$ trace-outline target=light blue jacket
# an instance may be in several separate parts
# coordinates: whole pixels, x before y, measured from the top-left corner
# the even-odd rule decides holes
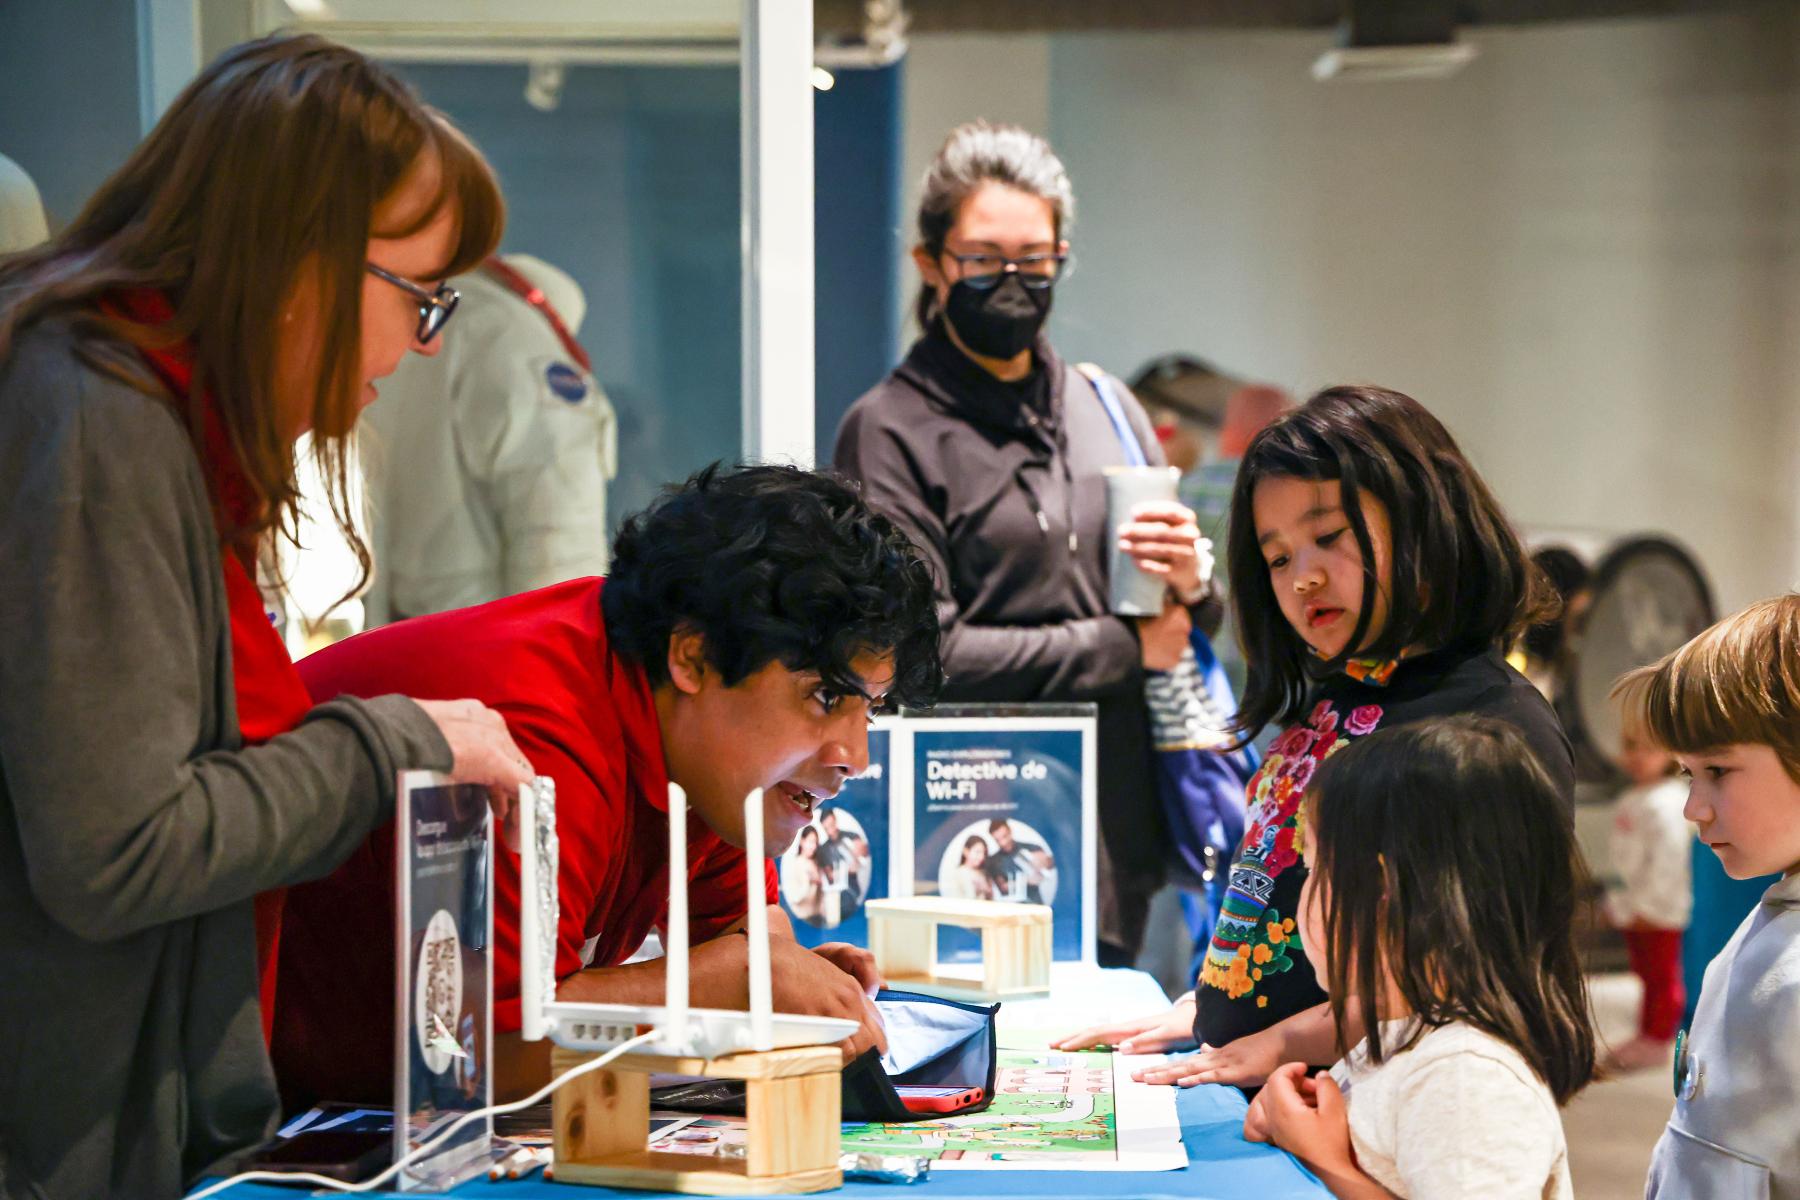
[[[1648,1200],[1800,1200],[1800,873],[1772,885],[1707,970],[1695,1015],[1676,1073],[1677,1099],[1671,1119],[1655,1151],[1646,1190]]]

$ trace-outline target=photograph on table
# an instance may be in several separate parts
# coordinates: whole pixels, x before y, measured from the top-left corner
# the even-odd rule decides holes
[[[867,945],[866,901],[888,895],[889,828],[888,761],[890,733],[878,723],[869,733],[869,765],[862,773],[847,781],[837,796],[816,805],[812,818],[778,860],[781,903],[792,922],[796,940],[805,947],[840,941]]]
[[[1095,952],[1095,792],[1092,718],[1061,717],[930,718],[906,721],[908,780],[897,780],[894,792],[896,836],[910,852],[909,876],[913,895],[1047,905],[1053,912],[1053,956],[1056,961],[1093,961]],[[938,961],[953,964],[979,961],[980,934],[948,925],[938,929]]]

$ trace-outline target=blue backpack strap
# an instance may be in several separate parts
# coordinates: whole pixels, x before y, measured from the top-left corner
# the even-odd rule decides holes
[[[1126,465],[1136,467],[1148,466],[1148,460],[1142,446],[1127,419],[1122,404],[1113,390],[1105,372],[1093,364],[1083,363],[1076,366],[1077,371],[1089,380],[1106,412],[1125,453]]]

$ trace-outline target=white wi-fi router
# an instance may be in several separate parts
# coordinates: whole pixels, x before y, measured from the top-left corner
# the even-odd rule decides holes
[[[736,1052],[834,1044],[854,1035],[859,1025],[851,1020],[772,1012],[767,902],[764,885],[763,791],[754,789],[744,800],[749,981],[749,1012],[690,1007],[687,860],[687,797],[680,785],[669,784],[669,895],[666,947],[666,995],[662,1007],[556,1000],[555,953],[560,910],[554,780],[541,776],[521,788],[520,802],[521,867],[519,944],[521,1035],[527,1042],[548,1038],[556,1045],[579,1051],[605,1051],[653,1030],[658,1036],[635,1051],[646,1055],[683,1055],[709,1059]]]

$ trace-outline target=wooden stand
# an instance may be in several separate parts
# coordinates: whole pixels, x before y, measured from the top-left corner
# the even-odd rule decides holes
[[[631,1053],[562,1087],[553,1095],[554,1177],[557,1182],[720,1196],[815,1192],[840,1187],[841,1051],[834,1045],[735,1054],[711,1060]],[[745,1158],[729,1159],[648,1150],[649,1088],[653,1072],[743,1080],[747,1090]],[[552,1071],[558,1074],[596,1056],[557,1047],[552,1052]]]
[[[1047,905],[926,897],[870,900],[865,906],[869,924],[870,948],[890,986],[958,1000],[991,1002],[1048,995],[1052,954],[1052,911]],[[982,982],[939,973],[936,960],[937,927],[941,924],[980,930],[982,939]]]

